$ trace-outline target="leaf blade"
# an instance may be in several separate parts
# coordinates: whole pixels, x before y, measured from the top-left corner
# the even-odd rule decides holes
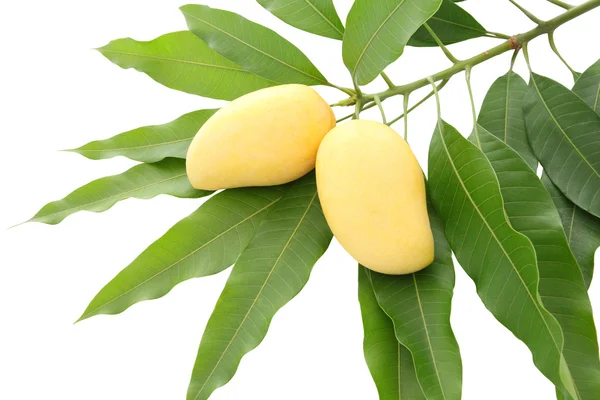
[[[214,390],[228,382],[235,373],[242,357],[262,342],[274,314],[297,294],[307,282],[313,266],[327,248],[332,237],[319,205],[314,172],[287,186],[286,192],[261,225],[256,235],[237,261],[203,335],[188,391],[188,400],[206,400]]]
[[[61,200],[49,203],[45,206],[27,222],[39,222],[53,225],[59,223],[68,216],[79,211],[103,212],[118,202],[130,198],[149,199],[161,194],[166,194],[181,198],[199,198],[210,194],[211,192],[194,189],[189,182],[186,172],[184,160],[169,158],[157,163],[149,164],[139,164],[121,174],[97,179],[77,189]]]
[[[212,8],[202,5],[186,5],[180,8],[186,19],[189,29],[219,54],[255,74],[271,81],[281,84],[296,83],[310,85],[328,85],[327,81],[309,59],[294,45],[273,31],[232,12]]]
[[[97,50],[105,57],[122,68],[133,68],[148,75],[154,80],[169,88],[200,96],[224,100],[232,100],[245,94],[264,88],[276,85],[276,83],[262,78],[248,71],[214,51],[205,43],[189,31],[182,31],[163,35],[151,41],[146,42],[138,41],[128,38],[115,40]]]
[[[340,40],[343,38],[344,28],[340,19],[336,11],[332,0],[257,0],[260,5],[279,18],[290,25],[307,32],[326,37]]]
[[[596,113],[600,114],[600,59],[599,59],[583,73],[575,83],[573,88],[573,92],[580,96]]]

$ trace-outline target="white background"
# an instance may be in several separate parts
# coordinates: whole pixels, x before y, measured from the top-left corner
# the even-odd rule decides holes
[[[183,283],[162,299],[138,304],[119,316],[100,316],[72,325],[95,293],[149,244],[180,219],[198,207],[202,200],[179,200],[163,196],[148,201],[126,200],[103,214],[78,213],[57,226],[34,224],[5,229],[32,216],[43,204],[58,199],[90,180],[124,171],[133,163],[123,158],[94,162],[77,155],[58,151],[144,125],[164,123],[193,110],[217,106],[219,102],[169,90],[139,72],[119,69],[92,49],[120,37],[150,40],[162,34],[187,28],[178,8],[184,1],[166,0],[44,1],[2,1],[0,7],[0,125],[2,134],[0,232],[0,399],[21,400],[36,399],[87,400],[184,399],[200,336],[229,272]],[[377,399],[377,394],[362,356],[362,330],[357,295],[356,264],[335,242],[317,265],[305,290],[276,316],[264,343],[244,358],[234,379],[225,387],[216,391],[211,399]],[[469,279],[458,266],[452,320],[464,360],[464,400],[541,400],[553,398],[553,386],[534,368],[529,351],[485,311]],[[351,85],[341,59],[341,43],[311,35],[287,26],[251,0],[207,1],[203,3],[233,10],[275,29],[302,49],[326,76],[340,85]],[[600,56],[595,38],[600,37],[599,10],[558,30],[557,42],[565,57],[581,72]],[[513,34],[530,29],[533,25],[506,1],[470,0],[462,4],[490,30]],[[438,49],[410,49],[388,71],[397,83],[408,82],[449,65]],[[466,134],[473,126],[462,73],[442,93],[443,117]],[[434,105],[431,101],[410,116],[410,142],[425,168],[427,149],[435,121]],[[570,86],[573,78],[550,51],[542,37],[532,44],[533,68]],[[508,69],[510,55],[504,55],[473,70],[475,100],[480,104],[490,84]],[[458,57],[468,57],[499,42],[493,39],[480,39],[451,47]],[[521,1],[546,19],[561,11],[542,0]],[[590,292],[600,322],[600,284],[596,281]],[[343,21],[351,5],[350,0],[335,1]],[[389,116],[399,114],[401,100],[388,102]],[[327,89],[321,92],[332,102],[342,99],[339,92]],[[526,75],[522,59],[516,69]],[[384,88],[381,81],[369,89]]]

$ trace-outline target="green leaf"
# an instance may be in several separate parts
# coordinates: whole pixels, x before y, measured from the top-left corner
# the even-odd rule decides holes
[[[353,78],[358,84],[363,85],[372,81],[390,64],[399,58],[410,38],[424,22],[434,15],[441,5],[442,0],[356,0],[347,18],[346,30],[343,41],[343,59]]]
[[[451,0],[443,0],[439,9],[427,22],[430,27],[442,42],[447,45],[487,35],[487,31],[477,20],[461,7],[457,5]],[[438,44],[424,27],[420,27],[410,39],[407,45],[422,47],[437,47]]]
[[[574,380],[579,399],[600,399],[600,364],[598,342],[591,304],[581,272],[571,251],[560,218],[551,197],[538,177],[517,153],[483,128],[478,128],[478,134],[482,149],[495,171],[499,182],[507,216],[512,227],[529,238],[536,252],[540,277],[539,292],[545,307],[556,318],[562,329],[564,336],[564,357]]]
[[[146,74],[156,81],[172,89],[211,98],[226,100],[233,100],[245,94],[264,88],[276,85],[276,83],[262,78],[249,72],[243,68],[214,51],[204,42],[188,31],[167,34],[147,42],[141,42],[128,38],[115,40],[98,50],[111,61],[123,68],[133,68]]]
[[[600,58],[582,74],[576,82],[574,86],[573,91],[578,95],[593,109],[600,115]]]
[[[340,19],[337,14],[332,0],[257,0],[262,6],[280,19],[292,26],[311,33],[322,36],[340,40],[343,38],[344,28]]]
[[[166,194],[181,198],[199,198],[210,194],[211,192],[194,189],[189,182],[186,173],[185,160],[170,158],[154,164],[142,164],[135,166],[122,174],[101,178],[81,187],[68,195],[64,199],[47,204],[33,217],[28,222],[38,222],[55,225],[71,214],[81,211],[103,212],[118,202],[129,198],[148,199],[161,194]]]
[[[447,400],[460,399],[462,388],[462,365],[460,351],[450,324],[450,311],[455,278],[451,249],[444,235],[443,224],[430,203],[428,204],[430,220],[435,242],[435,258],[433,263],[423,270],[413,274],[393,276],[366,271],[381,309],[392,319],[398,341],[409,350],[413,357],[418,379],[427,399],[432,400],[443,399]],[[413,399],[412,395],[400,398]]]
[[[558,322],[545,308],[538,293],[539,279],[535,251],[529,239],[512,228],[506,216],[498,182],[490,163],[478,149],[447,123],[440,121],[432,139],[429,155],[429,191],[433,204],[444,222],[446,236],[461,266],[474,281],[479,295],[485,305],[499,321],[528,346],[532,353],[534,362],[541,372],[559,388],[567,388],[571,394],[576,393],[563,356],[563,336]]]
[[[313,266],[325,251],[330,243],[332,236],[319,204],[314,173],[310,174],[286,186],[287,190],[259,228],[255,236],[237,261],[208,323],[201,342],[187,395],[188,400],[207,400],[214,390],[226,384],[233,376],[243,356],[260,344],[266,334],[274,314],[301,291],[308,280]]]
[[[508,72],[507,74],[497,79],[490,88],[486,96],[482,105],[478,120],[478,124],[507,144],[521,155],[533,171],[537,171],[538,161],[529,144],[525,124],[522,107],[523,99],[527,90],[527,83],[517,74],[513,72]]]
[[[90,303],[80,319],[82,320],[98,314],[118,314],[140,301],[155,299],[166,295],[174,286],[188,279],[212,275],[222,271],[234,263],[255,234],[261,222],[282,196],[282,190],[278,187],[266,187],[264,188],[244,188],[223,191],[207,201],[193,213],[176,224],[164,235],[151,245],[102,289]]]
[[[523,103],[524,112],[529,141],[538,159],[553,182],[567,198],[580,207],[596,216],[600,216],[600,154],[600,117],[578,96],[560,84],[548,78],[532,73],[530,86]]]
[[[396,400],[400,399],[415,400],[426,400],[417,379],[412,355],[408,349],[400,344],[396,338],[392,321],[380,307],[374,294],[371,282],[364,267],[359,266],[359,298],[364,330],[364,339],[363,346],[366,361],[379,393],[379,400]]]
[[[600,245],[600,219],[584,211],[568,200],[544,173],[542,176],[542,182],[548,192],[549,192],[560,215],[562,222],[568,241],[570,247],[582,272],[587,288],[589,288],[592,280],[594,265],[594,255],[596,250]]]
[[[180,8],[186,19],[189,29],[208,44],[215,51],[249,71],[271,81],[283,84],[328,85],[327,81],[308,58],[295,46],[275,32],[263,26],[232,12],[212,8],[202,5],[186,5]]]
[[[91,142],[77,149],[69,150],[80,154],[90,159],[97,160],[121,156],[138,161],[150,163],[159,161],[169,157],[185,159],[188,147],[191,141],[206,121],[215,113],[217,109],[201,110],[188,113],[171,122],[162,125],[146,126],[125,132],[108,139]]]

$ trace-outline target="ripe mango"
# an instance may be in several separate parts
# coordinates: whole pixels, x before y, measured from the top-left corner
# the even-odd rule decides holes
[[[211,190],[251,186],[267,186],[283,184],[301,177],[314,168],[319,145],[324,137],[336,124],[335,117],[331,108],[314,89],[303,85],[291,84],[262,89],[243,96],[226,105],[213,115],[203,126],[194,138],[187,152],[187,173],[191,183],[196,189]]]
[[[418,162],[407,143],[392,128],[378,122],[358,120],[340,125],[327,134],[322,142],[317,155],[316,171],[318,194],[327,222],[341,245],[359,262],[366,267],[377,272],[398,275],[419,271],[432,263],[434,256],[434,243],[427,210],[424,176]]]

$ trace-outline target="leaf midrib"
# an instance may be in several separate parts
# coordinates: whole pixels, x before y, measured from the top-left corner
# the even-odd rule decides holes
[[[429,19],[432,20],[436,20],[450,25],[454,25],[462,28],[485,34],[487,33],[487,31],[477,28],[472,27],[467,25],[465,25],[452,21],[448,20],[438,17],[433,16]]]
[[[507,143],[508,136],[508,132],[509,110],[509,101],[510,91],[511,73],[509,72],[507,76],[506,98],[505,107],[505,121],[504,128],[505,126],[504,142]]]
[[[333,24],[333,22],[328,19],[321,11],[317,9],[317,7],[308,0],[304,0],[309,6],[313,8],[316,13],[320,16],[338,33],[343,37],[343,32]]]
[[[298,231],[301,225],[306,218],[317,196],[317,192],[315,189],[315,192],[302,216],[279,255],[275,261],[264,282],[252,303],[228,344],[222,353],[220,357],[194,398],[194,400],[197,400],[199,395],[200,395],[214,373],[233,342],[236,338],[245,322],[253,309],[270,279],[276,267]]]
[[[134,150],[146,148],[165,146],[172,144],[184,142],[193,140],[193,136],[189,138],[162,142],[152,144],[137,146],[114,148],[92,149],[87,149],[83,148],[75,149],[72,151],[81,152],[104,152],[113,151]]]

